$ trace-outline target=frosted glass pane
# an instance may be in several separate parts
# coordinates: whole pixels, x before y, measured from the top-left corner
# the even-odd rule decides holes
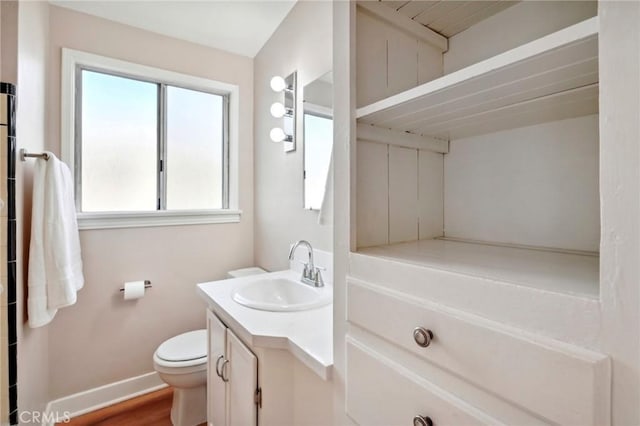
[[[82,70],[82,172],[82,211],[87,212],[128,211],[144,211],[155,210],[157,205],[157,84]]]
[[[222,96],[174,87],[167,87],[167,159],[166,163],[167,183],[167,210],[198,209],[222,209],[223,191],[223,100]]]
[[[305,113],[304,118],[304,162],[305,178],[304,182],[305,196],[305,208],[317,210],[321,208],[331,157],[333,141],[333,132],[332,119]]]

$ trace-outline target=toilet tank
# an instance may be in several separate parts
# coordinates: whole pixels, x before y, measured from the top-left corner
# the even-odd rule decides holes
[[[266,273],[266,271],[259,267],[250,267],[248,268],[244,268],[230,271],[227,273],[227,277],[230,278],[236,278],[253,275],[261,274]]]

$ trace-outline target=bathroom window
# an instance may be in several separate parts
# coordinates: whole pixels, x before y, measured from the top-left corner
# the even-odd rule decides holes
[[[234,170],[231,152],[230,125],[232,121],[235,91],[207,80],[64,49],[63,66],[73,78],[72,88],[63,86],[63,90],[73,91],[72,105],[71,112],[66,121],[73,122],[73,131],[66,130],[63,116],[63,159],[74,166],[76,204],[80,228],[99,228],[239,221],[239,211],[235,207],[237,200],[230,171]]]
[[[80,106],[76,118],[76,155],[79,159],[79,178],[76,196],[80,212],[110,212],[163,210],[220,209],[226,207],[225,194],[224,158],[226,150],[225,96],[217,94],[188,89],[85,69],[80,69],[80,84],[76,97]]]

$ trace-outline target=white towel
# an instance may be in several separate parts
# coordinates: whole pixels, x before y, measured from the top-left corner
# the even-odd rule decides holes
[[[59,308],[72,305],[76,302],[76,293],[84,284],[79,236],[75,208],[71,173],[67,165],[56,158],[52,153],[48,152],[49,160],[36,159],[34,175],[31,234],[28,273],[28,313],[29,325],[33,328],[45,325],[51,321]]]

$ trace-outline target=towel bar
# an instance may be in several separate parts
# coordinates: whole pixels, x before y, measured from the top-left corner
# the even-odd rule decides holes
[[[26,158],[41,158],[45,160],[49,160],[49,154],[45,153],[28,153],[24,148],[19,151],[20,160],[24,162],[26,161]]]

